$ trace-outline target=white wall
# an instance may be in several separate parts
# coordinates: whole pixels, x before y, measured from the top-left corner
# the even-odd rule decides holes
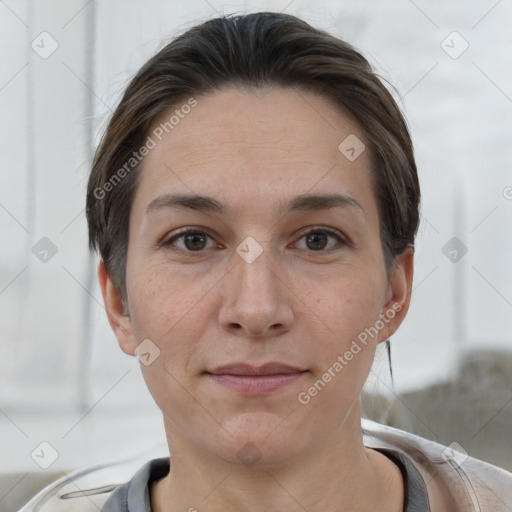
[[[0,247],[0,434],[0,469],[33,464],[26,454],[45,436],[63,449],[63,465],[88,460],[87,443],[78,456],[70,447],[81,439],[79,430],[62,440],[70,425],[83,418],[83,428],[101,421],[100,412],[125,406],[158,417],[134,360],[120,352],[106,319],[95,277],[95,260],[88,255],[84,200],[92,147],[125,85],[144,61],[179,32],[218,13],[284,10],[355,44],[397,89],[413,135],[423,194],[423,216],[417,242],[414,296],[408,318],[392,341],[396,391],[416,388],[452,375],[461,351],[473,347],[510,346],[512,321],[512,229],[512,170],[512,84],[510,72],[512,2],[485,1],[415,2],[405,0],[380,2],[326,1],[312,3],[307,1],[229,2],[195,0],[182,2],[107,0],[86,2],[79,0],[35,2],[13,0],[0,3],[0,112]],[[464,242],[469,252],[457,263],[451,262],[441,250],[454,235]],[[50,238],[58,252],[43,264],[31,251],[42,237]],[[41,51],[51,48],[51,40],[36,37],[45,30],[59,43],[56,52],[44,59],[30,47],[35,37]],[[36,411],[48,418],[51,410],[59,410],[59,420],[38,423]],[[451,58],[464,42],[450,33],[456,31],[470,44],[459,58]]]

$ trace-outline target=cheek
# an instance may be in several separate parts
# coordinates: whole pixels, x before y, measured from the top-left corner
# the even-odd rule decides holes
[[[189,364],[198,348],[196,342],[204,337],[207,315],[205,308],[206,301],[202,301],[208,288],[189,281],[182,273],[174,272],[166,264],[146,265],[136,274],[132,274],[130,302],[133,330],[137,343],[148,338],[157,346],[160,352],[158,358],[148,366],[141,364],[141,370],[151,395],[162,410],[186,413],[194,404],[194,383],[187,378]]]
[[[335,281],[331,281],[328,287],[318,287],[310,291],[305,302],[310,305],[314,315],[322,321],[315,320],[319,330],[316,336],[317,341],[312,346],[318,355],[318,364],[315,369],[316,377],[321,377],[329,368],[336,376],[337,383],[348,377],[354,384],[358,381],[364,382],[372,364],[375,352],[377,332],[375,326],[381,312],[383,292],[379,287],[379,280],[377,276],[371,276],[364,272],[355,270],[350,273],[346,272]]]
[[[356,335],[361,331],[375,323],[381,311],[384,294],[384,285],[379,276],[370,274],[359,269],[350,269],[350,272],[345,269],[339,273],[337,279],[330,278],[328,283],[324,283],[308,292],[305,302],[310,305],[313,312],[318,314],[320,318],[325,319],[326,328],[331,330],[331,336],[341,335],[343,339],[347,339],[347,334]]]
[[[213,275],[195,276],[195,279],[184,270],[175,271],[167,262],[150,265],[141,262],[139,267],[135,267],[135,260],[132,268],[137,268],[138,272],[131,273],[129,281],[130,287],[128,291],[129,295],[133,329],[137,342],[147,338],[151,339],[160,349],[164,355],[171,351],[173,361],[184,358],[194,348],[189,346],[192,340],[201,339],[205,322],[208,316],[206,309],[207,301],[205,297],[219,278]]]
[[[318,316],[322,318],[322,332],[311,348],[317,363],[313,368],[311,379],[301,391],[298,399],[301,404],[307,403],[312,407],[311,414],[324,418],[326,406],[331,410],[333,425],[341,421],[352,403],[359,396],[373,364],[376,346],[376,335],[372,329],[379,317],[381,305],[380,294],[375,285],[375,280],[364,279],[360,276],[356,281],[340,279],[337,283],[331,283],[328,295],[320,289],[317,296],[311,295],[310,300],[317,309]]]
[[[310,294],[310,302],[318,308],[316,312],[322,319],[321,327],[322,331],[313,344],[309,347],[311,359],[316,362],[312,369],[312,376],[299,391],[296,400],[319,430],[331,431],[343,423],[347,413],[360,395],[373,363],[376,346],[376,341],[369,329],[374,325],[380,314],[380,302],[375,280],[364,279],[360,277],[355,281],[340,279],[335,283],[331,283],[328,294],[318,288],[318,295]]]

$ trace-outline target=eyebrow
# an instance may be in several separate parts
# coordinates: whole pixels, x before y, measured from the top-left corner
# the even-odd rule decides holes
[[[209,196],[194,194],[164,194],[157,197],[149,203],[145,209],[146,214],[162,208],[181,208],[227,215],[232,213],[228,207],[214,198]],[[337,207],[352,207],[359,210],[364,214],[364,210],[358,201],[348,195],[331,193],[332,194],[307,194],[296,196],[287,204],[281,203],[278,209],[280,215],[303,211],[314,211],[325,210]]]

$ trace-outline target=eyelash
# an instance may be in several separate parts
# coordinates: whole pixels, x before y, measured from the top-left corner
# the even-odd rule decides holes
[[[175,241],[189,234],[195,234],[204,235],[213,240],[213,238],[207,233],[199,229],[186,228],[182,231],[179,231],[170,238],[160,243],[159,246],[167,247],[172,246]],[[350,246],[349,242],[335,231],[331,229],[318,226],[312,228],[308,231],[302,234],[299,240],[313,233],[324,233],[337,239],[342,246]],[[196,251],[191,251],[187,249],[182,249],[175,246],[173,249],[192,255],[199,255],[208,249],[203,249]],[[321,249],[317,251],[309,250],[306,252],[315,253],[330,253],[332,250],[338,250],[334,247],[330,249]]]

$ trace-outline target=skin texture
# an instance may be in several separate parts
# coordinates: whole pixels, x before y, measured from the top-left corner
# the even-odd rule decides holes
[[[197,96],[198,105],[146,156],[131,211],[127,263],[127,312],[101,261],[98,274],[110,324],[123,351],[132,356],[137,345],[148,338],[161,352],[150,365],[140,365],[147,385],[163,415],[171,457],[171,474],[154,485],[150,493],[153,510],[264,511],[401,511],[403,506],[403,481],[399,470],[386,456],[364,447],[360,429],[360,393],[370,370],[377,344],[391,336],[403,321],[409,305],[413,272],[413,256],[411,248],[398,256],[392,278],[387,282],[380,238],[377,203],[372,189],[367,150],[350,162],[337,147],[351,133],[366,144],[362,130],[350,116],[323,96],[289,88],[245,90],[228,87],[209,95]],[[298,367],[305,372],[289,385],[266,395],[248,396],[214,382],[205,372],[222,365],[242,361],[256,366],[272,360]],[[212,196],[229,207],[230,215],[166,207],[144,211],[157,196],[166,193],[194,193]],[[374,326],[380,315],[387,315],[385,325],[306,405],[296,398],[319,380],[365,329]],[[361,205],[279,214],[278,207],[301,193],[345,193]],[[263,251],[249,264],[235,250],[250,235]],[[186,244],[185,237],[163,246],[183,227],[194,227],[209,236]],[[334,235],[316,242],[304,235],[312,228],[321,236],[328,227],[349,243],[342,243]],[[249,446],[261,458],[252,466],[245,465],[237,454]],[[170,117],[167,112],[155,125]]]

